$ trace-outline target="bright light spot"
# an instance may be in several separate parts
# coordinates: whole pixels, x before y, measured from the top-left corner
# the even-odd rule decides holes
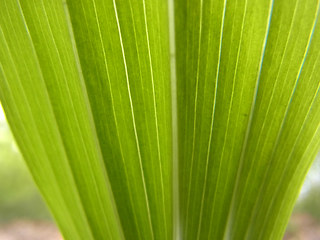
[[[1,103],[0,104],[0,122],[6,121],[5,120],[5,116]]]

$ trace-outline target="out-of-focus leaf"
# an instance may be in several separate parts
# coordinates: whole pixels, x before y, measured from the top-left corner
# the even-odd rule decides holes
[[[17,1],[5,0],[1,5],[1,97],[8,119],[21,150],[38,185],[46,199],[66,239],[116,239],[125,237],[129,239],[167,239],[172,236],[171,137],[171,113],[167,3],[159,0],[123,1],[87,0],[49,1],[23,0]]]
[[[36,182],[58,223],[66,239],[122,239],[122,233],[109,182],[105,172],[102,156],[96,135],[85,89],[80,70],[77,64],[63,5],[58,1],[14,1],[6,0],[1,2],[0,13],[0,92],[1,100],[11,127],[21,151]]]

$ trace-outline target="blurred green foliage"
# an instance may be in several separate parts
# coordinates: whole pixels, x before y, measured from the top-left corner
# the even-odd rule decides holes
[[[15,144],[9,127],[5,119],[1,116],[2,112],[1,105],[0,106],[0,224],[13,220],[18,219],[51,220],[51,216],[46,207],[29,173],[20,153]],[[307,213],[320,223],[320,182],[315,181],[314,176],[318,177],[320,173],[320,156],[318,156],[307,177],[304,187],[308,189],[300,198],[295,207],[294,213]],[[289,223],[287,231],[292,232],[296,229],[290,229],[291,225]]]
[[[28,219],[47,220],[51,219],[50,215],[30,175],[14,142],[14,140],[9,127],[3,117],[0,117],[0,224],[6,222],[16,219]],[[0,106],[0,116],[2,110]]]
[[[307,213],[320,223],[320,185],[319,183],[317,184],[313,184],[306,195],[301,198],[296,205],[295,210],[296,213]]]
[[[315,160],[308,174],[304,183],[304,185],[299,198],[296,204],[294,209],[294,213],[302,213],[307,214],[313,217],[313,219],[317,221],[320,225],[320,153],[317,158]]]

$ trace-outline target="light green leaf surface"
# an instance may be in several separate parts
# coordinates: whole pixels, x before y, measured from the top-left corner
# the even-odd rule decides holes
[[[128,239],[167,239],[172,235],[171,176],[171,116],[168,38],[167,5],[161,1],[68,1],[67,5],[59,1],[32,1],[22,0],[18,2],[6,0],[1,7],[2,49],[2,73],[1,94],[8,117],[17,140],[35,178],[47,201],[57,201],[59,194],[52,191],[60,191],[61,201],[67,202],[64,210],[56,203],[52,202],[52,211],[61,213],[56,219],[64,228],[70,224],[78,224],[74,233],[66,229],[61,230],[68,239],[75,239],[78,233],[78,239],[115,239],[122,238],[122,230]],[[38,153],[37,147],[42,147],[46,158]],[[65,219],[63,214],[69,212],[73,220]],[[33,124],[31,129],[23,129],[27,124]],[[57,189],[48,190],[48,184]],[[48,179],[51,173],[52,179]]]
[[[107,169],[125,234],[128,239],[169,239],[172,235],[172,227],[171,132],[171,113],[167,6],[166,2],[159,0],[124,1],[100,0],[84,0],[78,1],[67,1],[84,77],[86,84],[101,148],[105,164]]]
[[[101,239],[105,237],[113,239],[121,239],[122,232],[113,200],[112,192],[103,165],[102,157],[96,135],[89,106],[80,71],[77,65],[62,3],[55,1],[42,1],[35,4],[35,1],[26,1],[16,2],[7,0],[1,3],[0,13],[1,69],[1,99],[9,122],[18,144],[30,170],[39,188],[51,209],[66,239]]]
[[[320,51],[319,0],[174,0],[175,39],[169,49],[169,14],[166,0],[1,0],[0,5],[0,99],[14,135],[32,175],[54,216],[65,239],[115,239],[176,239],[172,233],[176,231],[182,240],[215,239],[234,240],[281,239],[304,178],[320,146],[320,98],[318,94],[320,85]],[[174,58],[174,43],[176,58],[170,81],[170,50]],[[173,211],[180,220],[174,225]]]
[[[319,1],[255,0],[238,1],[188,0],[178,0],[175,5],[176,15],[177,76],[178,94],[180,201],[182,239],[281,239],[295,200],[307,170],[319,148],[319,96],[318,59],[320,47],[318,37],[320,30],[317,21],[319,10]]]

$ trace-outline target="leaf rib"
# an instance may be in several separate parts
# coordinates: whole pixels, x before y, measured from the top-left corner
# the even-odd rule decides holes
[[[254,112],[256,105],[256,100],[259,88],[261,73],[262,68],[267,44],[268,36],[270,28],[272,15],[273,10],[274,0],[270,0],[269,6],[268,23],[266,29],[266,33],[264,39],[261,55],[258,73],[258,76],[256,82],[250,113],[248,122],[245,135],[245,138],[242,145],[240,158],[239,163],[239,167],[236,174],[236,178],[232,196],[231,199],[231,203],[228,211],[228,215],[226,223],[225,231],[224,232],[223,239],[225,240],[230,238],[231,225],[232,217],[232,210],[233,210],[236,199],[236,191],[238,187],[239,184],[241,171],[244,163],[244,157],[245,151],[247,147],[248,142],[249,134],[251,131],[252,123]]]
[[[316,13],[317,12],[309,38],[307,46],[305,50],[304,56],[301,63],[299,68],[299,72],[296,80],[294,89],[293,89],[288,103],[285,112],[283,120],[282,120],[280,128],[278,134],[277,132],[277,137],[272,151],[271,158],[272,160],[275,153],[276,147],[282,134],[283,128],[285,123],[287,119],[288,112],[289,112],[292,100],[299,81],[300,76],[307,56],[311,43],[316,24],[316,20],[318,16],[319,12],[319,3],[317,9]],[[261,187],[257,196],[260,196],[260,197],[255,200],[253,207],[253,211],[252,211],[248,226],[250,226],[254,218],[253,217],[257,212],[258,208],[257,210],[258,205],[257,204],[259,199],[261,198],[261,194],[263,190],[263,187]],[[268,165],[263,178],[261,186],[265,186],[264,185],[267,179],[266,178],[267,174],[270,170],[270,165]],[[246,240],[247,238],[249,233],[249,229],[248,227],[245,236]],[[272,204],[272,202],[267,211],[267,217]],[[280,185],[280,183],[277,188],[278,189]],[[274,200],[270,201],[273,202]],[[276,196],[275,194],[274,197]]]
[[[224,4],[222,18],[222,23],[220,29],[219,53],[218,62],[216,71],[217,71],[216,75],[215,84],[215,90],[213,102],[213,106],[210,127],[211,125],[209,139],[208,143],[206,160],[205,171],[204,183],[202,196],[200,210],[200,214],[198,227],[197,234],[197,239],[199,240],[200,238],[201,227],[203,210],[204,199],[206,190],[207,181],[208,169],[210,153],[212,139],[213,127],[215,113],[216,101],[218,85],[219,75],[220,70],[221,54],[222,47],[223,33],[224,24],[227,1],[228,0],[224,0]],[[211,224],[211,220],[209,225],[210,226]],[[209,232],[209,237],[210,235],[210,230]],[[208,33],[211,35],[211,32]]]
[[[195,142],[196,134],[196,130],[197,114],[198,92],[199,84],[200,60],[201,48],[202,28],[203,8],[203,0],[200,0],[200,6],[199,35],[199,40],[198,51],[197,60],[196,81],[196,86],[195,93],[194,106],[195,104],[194,111],[194,119],[192,141],[192,142],[191,165],[189,177],[188,191],[187,198],[187,206],[185,230],[184,236],[185,234],[185,237],[188,229],[189,211],[190,200],[191,188],[192,176],[194,161]]]
[[[143,0],[143,9],[144,15],[145,27],[147,42],[148,55],[151,74],[152,91],[153,99],[154,116],[155,120],[156,135],[157,143],[157,147],[158,157],[160,169],[159,168],[160,173],[161,189],[162,195],[162,199],[163,215],[165,212],[165,207],[164,192],[163,175],[163,171],[161,157],[159,134],[158,119],[157,112],[155,87],[154,78],[154,74],[152,64],[152,60],[150,48],[150,42],[149,37],[147,20],[146,11],[146,4],[145,0]],[[166,239],[168,235],[167,232],[168,232],[167,227],[167,222],[165,216],[164,219],[165,233]]]
[[[140,150],[138,136],[136,128],[135,117],[134,113],[132,100],[128,73],[126,60],[122,38],[119,20],[118,16],[116,3],[115,0],[113,0],[113,6],[114,8],[117,25],[120,40],[121,48],[125,70],[126,79],[127,87],[129,98],[131,111],[131,115],[133,123],[136,145],[138,153],[140,169],[142,176],[143,187],[144,191],[146,204],[147,208],[149,223],[150,228],[152,237],[153,240],[154,238],[154,234],[152,224],[150,209],[146,186],[144,173],[142,163],[141,153]]]

